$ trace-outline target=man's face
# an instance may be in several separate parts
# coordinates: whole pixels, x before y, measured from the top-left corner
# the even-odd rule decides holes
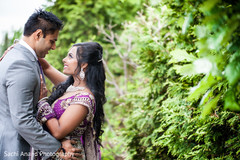
[[[35,51],[38,57],[40,58],[44,58],[48,52],[48,51],[52,49],[53,51],[56,47],[56,44],[55,43],[57,40],[59,32],[59,30],[56,31],[52,34],[47,34],[45,38],[43,38],[43,34],[42,33],[39,39],[36,44],[36,49]]]

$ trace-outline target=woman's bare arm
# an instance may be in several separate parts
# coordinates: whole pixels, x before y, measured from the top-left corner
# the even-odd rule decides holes
[[[63,138],[73,131],[76,127],[80,125],[80,123],[84,120],[87,115],[88,111],[87,107],[84,106],[79,104],[75,105],[70,105],[65,111],[62,115],[58,121],[56,118],[49,119],[46,123],[47,126],[50,131],[50,132],[55,138],[60,140],[61,139]]]
[[[47,77],[55,86],[62,82],[63,82],[69,77],[67,76],[61,72],[59,71],[51,65],[43,58],[39,58],[39,61],[43,69],[44,74],[47,76]]]

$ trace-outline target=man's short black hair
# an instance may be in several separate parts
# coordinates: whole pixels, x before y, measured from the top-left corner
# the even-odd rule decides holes
[[[55,31],[60,30],[63,28],[63,24],[62,22],[57,16],[50,12],[44,11],[42,9],[38,9],[40,10],[37,10],[30,16],[28,20],[25,24],[24,28],[24,32],[23,35],[25,36],[29,36],[33,34],[37,29],[41,29],[43,33],[44,37],[48,34],[53,34]]]

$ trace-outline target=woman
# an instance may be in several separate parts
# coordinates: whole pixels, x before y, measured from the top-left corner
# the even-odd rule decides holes
[[[100,138],[103,132],[102,125],[104,118],[103,105],[106,101],[105,95],[104,90],[105,92],[105,73],[102,61],[102,46],[95,42],[82,43],[74,44],[67,55],[63,60],[64,66],[63,73],[70,76],[67,77],[48,64],[45,60],[41,61],[45,75],[56,85],[56,88],[48,99],[44,98],[39,101],[38,105],[39,109],[37,118],[40,123],[46,125],[46,126],[50,132],[55,138],[60,140],[64,138],[77,140],[75,147],[82,149],[82,159],[95,160],[101,158],[99,147],[101,145]],[[65,82],[60,83],[61,81]]]

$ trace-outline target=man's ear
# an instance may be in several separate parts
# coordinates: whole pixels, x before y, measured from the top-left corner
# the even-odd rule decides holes
[[[34,39],[39,40],[42,36],[43,38],[43,33],[41,29],[37,29],[34,33]]]

